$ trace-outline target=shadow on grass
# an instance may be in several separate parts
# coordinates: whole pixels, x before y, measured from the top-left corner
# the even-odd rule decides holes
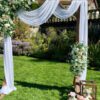
[[[88,67],[89,70],[100,71],[100,67]]]
[[[63,63],[67,62],[66,61],[62,61],[53,59],[44,58],[40,58],[30,57],[30,59],[24,59],[25,61],[34,62],[47,62],[45,61],[50,62],[55,62],[53,63],[57,62],[60,63],[58,62]],[[21,56],[23,57],[19,59],[23,59],[24,56]]]
[[[65,87],[54,86],[46,85],[33,83],[23,82],[19,81],[15,81],[15,82],[17,85],[21,85],[22,87],[35,88],[42,90],[58,90],[60,93],[61,99],[59,100],[67,100],[68,96],[67,98],[67,94],[71,91],[73,91],[73,87],[71,86],[65,86],[67,87],[63,86]]]

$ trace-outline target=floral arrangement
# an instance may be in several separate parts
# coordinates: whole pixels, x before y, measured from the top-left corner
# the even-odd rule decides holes
[[[30,6],[34,0],[0,0],[0,32],[1,32],[6,35],[12,35],[14,31],[15,27],[15,24],[13,23],[14,17],[15,19],[16,13],[17,11],[22,8],[26,9],[30,9]]]
[[[72,73],[76,76],[80,76],[81,74],[84,70],[87,64],[87,46],[83,45],[85,44],[79,43],[77,43],[73,45],[72,48],[71,57],[72,55],[71,65],[70,69]]]
[[[69,96],[68,100],[77,100],[76,95],[76,93],[75,92],[71,92],[67,95]]]
[[[81,95],[74,93],[76,92],[70,92],[68,95],[69,99],[68,97],[68,100],[93,100],[92,96],[91,95],[91,89],[86,89],[84,93],[87,95],[83,96]]]
[[[86,100],[93,100],[92,95],[91,97],[92,92],[92,88],[84,88],[83,92],[83,96],[84,96]]]

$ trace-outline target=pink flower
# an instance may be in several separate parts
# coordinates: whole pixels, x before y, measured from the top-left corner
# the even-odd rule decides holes
[[[77,100],[85,100],[85,98],[83,96],[79,95],[77,95]]]
[[[76,95],[76,93],[74,92],[70,92],[68,95],[72,97],[75,97]]]

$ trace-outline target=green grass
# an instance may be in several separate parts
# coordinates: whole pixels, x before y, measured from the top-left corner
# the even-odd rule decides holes
[[[14,57],[15,75],[15,86],[17,87],[17,91],[15,91],[9,95],[4,98],[4,100],[67,100],[67,92],[71,90],[69,89],[73,89],[72,88],[73,75],[70,73],[69,69],[69,65],[65,63],[57,62],[42,60],[34,59],[30,57],[22,57],[18,56],[20,57]],[[100,89],[99,91],[100,85],[100,71],[89,70],[88,73],[88,79],[90,80],[92,79],[96,81],[98,85],[98,100],[100,100]],[[2,79],[4,78],[3,69],[3,64],[2,55],[0,58],[0,86],[2,83]]]

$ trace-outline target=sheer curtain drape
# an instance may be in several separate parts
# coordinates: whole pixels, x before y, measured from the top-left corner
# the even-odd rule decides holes
[[[88,34],[88,19],[87,10],[88,12],[87,5],[88,7],[87,2],[87,0],[72,0],[71,5],[67,8],[69,9],[64,9],[59,6],[59,4],[60,0],[46,0],[43,5],[39,8],[35,10],[31,11],[27,11],[21,10],[17,12],[19,18],[24,22],[32,26],[38,26],[46,22],[53,14],[57,17],[63,19],[65,19],[73,15],[78,9],[80,6],[80,17],[79,34],[79,41],[80,43],[84,43],[86,46],[88,43],[88,38],[87,40]],[[14,80],[13,65],[12,48],[12,46],[11,37],[8,37],[4,38],[4,67],[5,77],[7,84],[7,86],[6,87],[2,87],[2,90],[1,88],[0,93],[8,94],[12,91],[15,90],[14,84]],[[86,66],[84,71],[81,76],[81,80],[85,80],[86,78],[87,66]]]
[[[16,90],[16,88],[14,86],[14,76],[13,65],[13,61],[12,48],[12,41],[10,36],[4,36],[4,70],[6,83],[7,85],[2,87],[0,91],[0,94],[8,94],[14,90]]]
[[[81,0],[72,0],[72,1],[69,7],[64,9],[59,5],[58,4],[57,8],[54,13],[55,16],[61,19],[66,19],[72,16],[78,9],[81,3]]]
[[[83,0],[80,6],[80,23],[79,27],[80,25],[79,30],[79,42],[84,44],[84,45],[88,46],[88,4],[87,0]],[[81,76],[81,80],[86,80],[87,70],[87,65],[86,63],[85,69],[82,74]],[[88,51],[86,52],[88,53]],[[89,54],[87,54],[87,55],[88,55]]]
[[[22,10],[18,12],[18,16],[23,22],[33,26],[38,26],[46,22],[47,22],[47,21],[52,15],[56,9],[59,3],[59,0],[46,0],[42,6],[38,9],[31,11],[24,11]]]

